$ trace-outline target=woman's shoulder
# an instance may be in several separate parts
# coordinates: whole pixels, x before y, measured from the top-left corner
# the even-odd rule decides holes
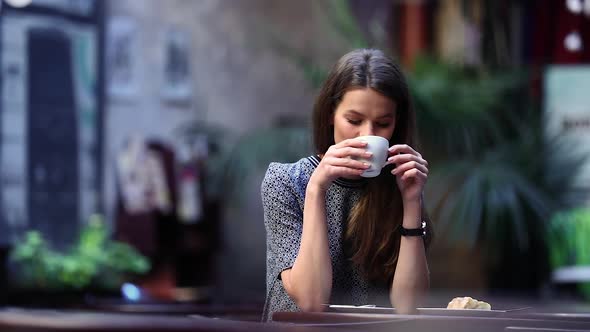
[[[284,163],[274,162],[270,163],[266,172],[262,185],[263,189],[268,186],[275,187],[279,184],[305,189],[310,178],[317,165],[317,157],[312,156],[303,158],[293,163]]]

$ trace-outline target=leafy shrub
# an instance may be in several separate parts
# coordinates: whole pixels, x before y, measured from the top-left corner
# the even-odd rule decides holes
[[[78,289],[93,287],[104,289],[114,289],[121,285],[127,277],[146,273],[150,268],[150,262],[135,249],[127,244],[110,239],[107,228],[99,215],[94,215],[82,230],[78,241],[68,252],[62,253],[53,250],[44,238],[42,234],[37,231],[30,231],[25,234],[23,241],[16,245],[11,252],[11,259],[16,265],[18,273],[17,284],[26,288],[55,290]]]

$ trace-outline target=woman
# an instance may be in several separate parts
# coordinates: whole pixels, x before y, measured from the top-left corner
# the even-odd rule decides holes
[[[429,285],[428,270],[425,252],[431,235],[430,224],[423,209],[422,194],[428,173],[428,163],[413,147],[415,143],[415,116],[411,107],[408,87],[399,66],[378,50],[362,49],[353,51],[343,56],[330,72],[315,103],[313,118],[313,128],[315,155],[291,164],[271,163],[264,178],[261,189],[267,238],[267,297],[262,320],[271,320],[275,311],[322,311],[326,304],[351,304],[358,305],[378,303],[380,294],[384,294],[399,313],[411,313]],[[366,135],[382,136],[390,141],[389,156],[386,166],[376,178],[367,179],[360,176],[370,166],[357,159],[370,157],[364,147],[366,142],[355,138]]]

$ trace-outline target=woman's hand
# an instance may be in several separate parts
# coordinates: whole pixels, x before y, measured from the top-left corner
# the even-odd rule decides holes
[[[317,186],[322,190],[326,191],[334,180],[340,177],[359,177],[366,169],[370,168],[370,164],[352,158],[363,158],[367,159],[372,157],[371,153],[366,151],[367,142],[356,139],[346,139],[330,147],[322,158],[318,166],[311,176],[309,184]]]
[[[395,177],[403,199],[404,203],[419,202],[424,186],[427,180],[428,172],[428,162],[422,158],[421,154],[416,151],[411,147],[404,144],[394,145],[389,148],[389,157],[386,164],[394,164],[395,168],[391,172]]]

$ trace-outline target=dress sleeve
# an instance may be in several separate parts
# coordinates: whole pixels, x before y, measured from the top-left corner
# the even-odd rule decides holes
[[[289,165],[275,163],[271,163],[262,182],[261,190],[267,243],[267,282],[271,283],[278,278],[280,278],[280,273],[285,270],[292,267],[297,256],[300,245],[302,230],[303,216],[303,212],[297,200],[297,191],[288,169]]]

